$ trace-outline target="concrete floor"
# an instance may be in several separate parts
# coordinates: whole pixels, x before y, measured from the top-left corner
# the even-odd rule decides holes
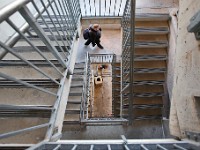
[[[94,84],[94,95],[93,110],[92,117],[97,118],[106,117],[110,117],[112,114],[112,79],[111,64],[106,64],[107,66],[104,70],[100,69],[98,69],[98,76],[99,74],[102,78],[103,79],[102,84]],[[92,64],[92,69],[95,70],[96,70],[96,66],[98,68],[102,65],[100,64]],[[105,74],[106,72],[106,76]]]
[[[124,135],[127,137],[125,138],[134,139],[150,139],[163,138],[163,132],[160,120],[148,120],[144,121],[135,121],[133,125],[129,126],[127,125],[123,125],[103,126],[85,126],[87,127],[81,126],[73,126],[69,127],[64,126],[63,131],[64,131],[63,134],[62,139],[119,139],[121,138],[120,135]],[[167,132],[167,137],[169,137],[168,134]]]
[[[99,54],[104,53],[113,53],[117,55],[121,55],[121,30],[111,30],[105,29],[107,30],[102,29],[101,45],[105,48],[103,49],[99,49],[97,46],[93,47],[92,47],[91,43],[89,46],[85,46],[84,43],[87,41],[83,39],[82,33],[81,32],[80,39],[80,43],[78,49],[76,62],[84,62],[85,60],[85,56],[87,52],[91,53],[95,53]]]

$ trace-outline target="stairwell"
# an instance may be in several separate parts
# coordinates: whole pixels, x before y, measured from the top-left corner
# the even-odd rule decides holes
[[[134,91],[133,96],[133,120],[152,120],[161,119],[168,116],[169,109],[167,104],[169,100],[167,99],[168,95],[165,86],[166,80],[167,66],[168,40],[169,26],[168,28],[169,15],[161,14],[136,14],[135,31],[135,39],[134,62],[133,87]],[[123,116],[128,118],[129,101],[125,99],[123,102]],[[124,96],[128,98],[128,94]],[[128,89],[125,90],[128,92]]]

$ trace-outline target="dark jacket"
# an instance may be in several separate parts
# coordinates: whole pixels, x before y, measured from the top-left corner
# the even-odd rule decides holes
[[[93,44],[101,42],[100,41],[101,35],[101,31],[99,30],[97,31],[92,28],[90,28],[89,37],[89,38],[92,43]]]

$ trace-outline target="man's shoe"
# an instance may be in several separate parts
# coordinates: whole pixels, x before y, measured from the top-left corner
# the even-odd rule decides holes
[[[96,45],[101,49],[105,48],[103,46],[99,44],[100,45]]]

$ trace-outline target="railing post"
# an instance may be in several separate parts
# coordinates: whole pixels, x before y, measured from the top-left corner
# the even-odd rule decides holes
[[[135,31],[134,33],[135,27],[135,0],[131,0],[131,16],[130,20],[131,26],[131,33],[130,38],[131,36],[131,41],[130,58],[130,85],[129,89],[130,87],[129,100],[129,124],[132,124],[134,115],[133,112],[133,107],[134,91],[134,84],[133,86],[134,78],[134,50],[135,38],[134,40],[135,36]]]

